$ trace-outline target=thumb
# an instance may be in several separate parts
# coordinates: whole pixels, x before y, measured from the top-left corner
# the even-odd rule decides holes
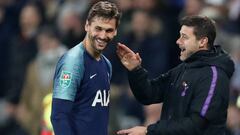
[[[139,53],[136,53],[136,57],[138,61],[139,60],[141,64],[142,60],[140,56]]]

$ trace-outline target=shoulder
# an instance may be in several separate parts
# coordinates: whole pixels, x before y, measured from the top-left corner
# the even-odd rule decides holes
[[[66,52],[59,61],[55,72],[54,79],[54,84],[53,97],[55,98],[64,99],[72,101],[74,101],[77,90],[80,85],[82,79],[85,71],[83,55],[85,50],[81,44],[82,43],[80,43],[73,48]]]
[[[73,72],[77,74],[79,73],[79,71],[85,72],[84,71],[84,52],[85,50],[83,46],[82,47],[82,43],[80,43],[68,51],[62,56],[58,62],[56,69],[56,73],[61,73],[62,71]]]
[[[196,81],[197,83],[201,85],[203,83],[214,84],[218,82],[219,85],[219,83],[222,84],[227,84],[229,80],[229,79],[226,73],[220,68],[216,66],[203,66],[205,67],[197,68],[191,72],[190,73],[191,79]]]
[[[72,48],[63,55],[62,60],[62,61],[67,62],[65,61],[70,62],[77,62],[76,59],[83,58],[83,57],[85,50],[82,44],[83,43],[79,43],[79,44]]]

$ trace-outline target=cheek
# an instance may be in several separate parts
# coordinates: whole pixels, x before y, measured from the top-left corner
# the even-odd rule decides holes
[[[89,28],[87,32],[91,34],[92,35],[93,35],[97,32],[93,29],[95,28]]]
[[[108,37],[112,39],[113,38],[115,37],[115,33],[111,33],[107,35],[109,36]]]
[[[192,45],[188,45],[186,48],[187,52],[192,52],[194,49]]]
[[[187,49],[188,50],[194,50],[194,43],[190,40],[185,42],[185,46]]]
[[[97,33],[93,31],[88,31],[88,34],[91,36],[89,37],[93,37],[92,38],[97,36]]]
[[[189,47],[187,49],[188,54],[192,54],[198,51],[198,48],[193,44],[189,45]]]

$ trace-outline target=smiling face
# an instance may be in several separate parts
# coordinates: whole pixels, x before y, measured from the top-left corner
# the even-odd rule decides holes
[[[88,48],[89,48],[91,52],[100,54],[106,47],[108,43],[112,40],[117,33],[116,24],[116,19],[107,19],[100,17],[94,17],[91,22],[86,21],[85,29],[87,33],[86,39],[89,44]]]
[[[198,40],[194,34],[194,27],[183,25],[181,28],[180,32],[180,36],[176,42],[179,46],[180,50],[181,48],[180,59],[181,61],[185,61],[188,58],[193,54],[200,50],[207,50],[207,38],[202,38]]]

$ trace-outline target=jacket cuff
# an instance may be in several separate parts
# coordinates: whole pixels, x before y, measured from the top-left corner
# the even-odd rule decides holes
[[[143,70],[145,69],[141,67],[143,66],[137,66],[137,67],[130,71],[128,70],[129,75],[130,74],[134,74],[138,73],[142,70]]]
[[[155,135],[156,134],[155,131],[156,124],[151,124],[153,125],[149,125],[147,128],[147,134],[145,135]]]

